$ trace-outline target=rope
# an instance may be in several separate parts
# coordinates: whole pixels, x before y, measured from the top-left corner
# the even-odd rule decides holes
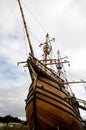
[[[6,23],[7,23],[10,17],[11,17],[15,10],[17,6],[16,4],[14,8],[12,8],[12,9],[8,15],[6,17],[0,26],[0,33],[2,28]]]
[[[28,8],[26,4],[22,1],[25,7],[30,13],[33,17],[37,23],[38,23],[45,33],[47,33],[47,32],[43,25],[39,22],[38,18],[34,15],[30,9],[31,8]]]
[[[25,51],[26,49],[25,53],[26,51],[26,55],[28,58],[28,53],[27,46],[25,33],[24,28],[23,26],[23,31],[25,44]],[[23,24],[23,23],[22,22],[22,24]]]

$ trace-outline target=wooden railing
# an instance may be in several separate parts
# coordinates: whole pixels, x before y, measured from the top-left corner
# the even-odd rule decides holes
[[[86,101],[79,99],[76,100],[79,102],[79,108],[84,109],[82,110],[86,110]]]
[[[38,61],[35,57],[31,56],[31,61],[36,65],[43,71],[45,72],[54,79],[58,81],[56,82],[63,83],[65,82],[59,77],[55,71],[49,68],[45,65],[39,60]]]

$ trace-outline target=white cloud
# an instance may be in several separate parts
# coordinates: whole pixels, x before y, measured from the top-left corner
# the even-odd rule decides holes
[[[39,51],[38,45],[43,41],[44,43],[44,36],[48,32],[51,36],[56,38],[56,42],[53,45],[56,53],[58,49],[59,49],[69,56],[70,59],[72,72],[79,73],[79,75],[84,75],[85,78],[86,76],[86,66],[85,68],[86,62],[86,57],[85,59],[86,51],[86,18],[86,2],[85,0],[79,1],[81,0],[50,0],[40,0],[36,1],[32,0],[31,1],[25,0],[26,1],[23,0],[23,7],[30,33],[31,39],[35,53],[39,57],[40,57],[38,53]],[[0,112],[3,114],[11,114],[8,112],[11,112],[16,115],[21,116],[24,114],[24,103],[23,101],[25,97],[28,90],[29,85],[31,81],[29,81],[30,77],[26,75],[23,71],[22,67],[17,67],[17,62],[20,61],[26,60],[29,49],[28,49],[27,53],[25,52],[28,45],[26,45],[23,33],[23,26],[21,16],[19,9],[18,2],[14,0],[1,0],[0,3],[0,57],[0,89],[1,87],[0,96],[0,104],[1,108]],[[28,7],[36,17],[35,20],[32,15],[30,11],[28,11]],[[78,89],[74,91],[79,91],[79,95],[75,94],[80,97],[81,86],[80,89]],[[80,98],[86,98],[84,91],[83,93],[83,97]],[[16,109],[15,106],[14,108],[15,104],[19,105]],[[8,107],[9,104],[9,110],[3,109]],[[39,25],[39,20],[42,26],[43,24],[43,27]],[[24,2],[27,7],[27,10],[24,5],[24,4]],[[5,99],[3,97],[6,95]],[[6,102],[6,98],[7,96],[7,100]],[[26,77],[28,78],[27,80]]]

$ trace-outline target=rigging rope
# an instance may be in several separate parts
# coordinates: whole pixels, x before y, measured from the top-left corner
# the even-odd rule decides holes
[[[44,27],[39,21],[37,17],[33,14],[30,8],[28,8],[26,4],[24,4],[26,3],[22,1],[22,2],[27,10],[28,10],[35,20],[40,26],[43,30],[46,34],[47,33],[46,29]]]
[[[24,28],[22,25],[23,29],[24,39],[25,43],[26,55],[27,56],[28,56],[28,52],[27,45],[26,40],[27,42],[25,33]],[[29,30],[30,34],[36,39],[39,44],[40,42],[36,37],[31,31],[29,28]],[[23,23],[22,24],[23,26]]]
[[[4,29],[2,27],[8,22],[10,17],[11,17],[15,10],[17,6],[17,3],[14,8],[13,7],[9,14],[5,17],[4,21],[1,23],[0,27],[0,33],[2,30],[1,29]]]
[[[26,56],[28,56],[28,52],[27,47],[26,38],[24,28],[23,26],[23,31],[25,44],[25,51],[26,49],[25,53],[26,51]],[[23,24],[23,23],[22,22],[22,24]]]
[[[38,39],[35,34],[34,35],[30,29],[29,27],[29,32],[38,43],[40,44],[40,41]],[[24,3],[25,2],[21,2],[23,3],[22,5],[27,9],[25,4]],[[33,16],[31,12],[32,11],[29,11],[32,16]]]
[[[39,21],[36,16],[32,13],[31,9],[28,8],[24,1],[22,1],[23,6],[26,8],[31,15],[40,26],[42,30],[46,33],[47,33],[47,32],[43,26]],[[40,44],[40,41],[38,39],[35,34],[34,35],[30,29],[29,28],[29,33],[31,33],[31,34],[38,43]]]

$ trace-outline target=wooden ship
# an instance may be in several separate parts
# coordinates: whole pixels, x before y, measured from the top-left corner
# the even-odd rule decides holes
[[[86,110],[86,102],[81,100],[76,99],[76,98],[73,93],[72,95],[66,90],[66,86],[68,86],[70,82],[61,78],[61,74],[64,62],[65,63],[70,63],[66,60],[64,59],[67,57],[61,58],[60,55],[60,51],[58,51],[58,55],[57,59],[51,58],[50,59],[48,58],[51,53],[52,50],[51,41],[49,38],[49,36],[47,33],[45,43],[39,45],[42,46],[43,46],[44,58],[45,59],[39,60],[35,57],[34,53],[30,39],[26,23],[24,16],[22,7],[20,1],[21,0],[18,0],[19,5],[23,20],[27,38],[29,43],[30,51],[29,57],[26,62],[22,62],[20,63],[25,63],[29,70],[32,81],[31,85],[30,86],[28,95],[27,95],[25,111],[26,109],[26,119],[28,124],[29,130],[74,130],[84,130],[85,124],[83,120],[80,115],[79,108]],[[56,67],[56,69],[54,70],[49,66],[55,65]],[[80,102],[85,105],[80,105]],[[77,83],[81,83],[81,81],[80,82],[74,82]],[[86,82],[84,81],[82,81],[82,82]]]

